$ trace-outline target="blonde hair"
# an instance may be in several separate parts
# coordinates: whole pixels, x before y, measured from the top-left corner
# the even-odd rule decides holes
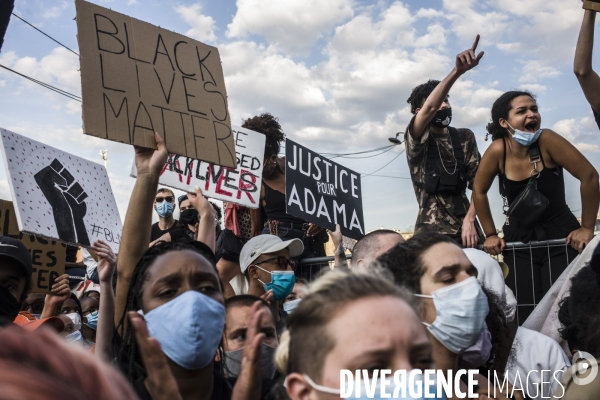
[[[414,309],[414,297],[405,289],[395,285],[393,277],[389,271],[377,268],[372,268],[367,270],[359,271],[355,270],[347,271],[335,270],[327,273],[310,285],[308,293],[289,317],[286,322],[287,327],[280,339],[280,343],[275,356],[276,367],[282,375],[287,375],[292,372],[298,372],[306,374],[319,382],[325,358],[335,345],[335,338],[330,337],[327,333],[326,327],[342,308],[354,301],[369,297],[393,296],[404,301]]]

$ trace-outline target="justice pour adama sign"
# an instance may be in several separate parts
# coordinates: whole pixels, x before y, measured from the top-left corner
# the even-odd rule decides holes
[[[159,132],[164,139],[169,152],[232,168],[236,167],[234,140],[231,129],[224,78],[218,49],[187,37],[96,5],[83,0],[76,0],[77,21],[82,87],[84,133],[90,135],[114,141],[151,148],[155,148],[154,131]]]
[[[286,139],[286,213],[331,230],[335,230],[335,225],[339,224],[343,235],[358,240],[364,236],[364,223],[362,201],[361,179],[359,174],[318,154],[291,140]]]
[[[250,208],[259,208],[265,145],[265,135],[254,131],[239,127],[233,125],[232,130],[234,135],[237,163],[237,168],[229,168],[182,156],[171,153],[162,169],[159,180],[159,184],[192,193],[197,185],[200,188],[204,196],[241,205]],[[134,162],[132,166],[131,176],[136,177],[137,173]]]
[[[7,130],[0,128],[1,147],[19,228],[22,232],[75,245],[90,247],[96,239],[101,239],[110,245],[114,253],[118,253],[122,228],[122,223],[106,170],[103,166]]]

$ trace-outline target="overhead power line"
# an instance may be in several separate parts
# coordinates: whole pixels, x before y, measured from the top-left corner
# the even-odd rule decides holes
[[[16,17],[25,23],[44,35],[55,42],[71,52],[79,56],[79,54],[65,45],[60,42],[44,32],[36,27],[13,12],[12,15]]]
[[[362,177],[366,177],[371,176],[388,166],[390,164],[402,154],[405,150],[404,148],[402,151],[398,153],[395,157],[383,166],[375,171],[371,173],[367,174],[362,174],[361,173]]]
[[[0,67],[5,69],[33,82],[53,91],[69,98],[76,101],[82,102],[81,97],[58,88],[25,75],[0,64]]]

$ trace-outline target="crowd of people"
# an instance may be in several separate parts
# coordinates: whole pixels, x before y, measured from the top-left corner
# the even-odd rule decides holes
[[[155,134],[157,149],[135,147],[136,179],[126,216],[118,256],[102,240],[83,250],[83,263],[73,264],[53,282],[50,294],[31,293],[33,266],[28,249],[17,239],[0,236],[0,399],[214,399],[332,399],[341,397],[340,371],[408,371],[436,369],[446,378],[461,369],[475,370],[478,398],[511,399],[548,398],[593,399],[600,388],[596,359],[600,359],[600,248],[590,248],[600,200],[598,172],[568,140],[543,126],[535,96],[527,91],[509,91],[493,102],[488,130],[493,142],[481,157],[473,131],[451,127],[452,112],[448,95],[455,81],[482,61],[478,36],[471,48],[457,55],[455,68],[441,81],[431,80],[415,88],[407,100],[414,115],[405,133],[408,164],[419,208],[414,236],[406,240],[397,232],[380,229],[367,234],[355,244],[348,259],[340,229],[330,232],[286,213],[285,186],[285,158],[279,156],[284,133],[278,119],[267,112],[245,120],[243,127],[266,135],[264,167],[258,210],[226,202],[223,210],[203,196],[199,188],[176,199],[173,190],[159,187],[159,176],[169,154],[159,133]],[[586,249],[591,256],[570,278],[570,289],[560,300],[555,331],[560,340],[521,326],[531,309],[519,312],[520,296],[543,297],[570,262]],[[591,66],[595,12],[586,10],[575,57],[575,72],[596,116],[600,113],[600,79]],[[507,271],[492,257],[507,253],[506,242],[528,242],[564,238],[571,247],[567,250],[544,249],[506,257]],[[581,182],[582,215],[580,224],[565,202],[564,169]],[[506,221],[499,235],[490,210],[487,194],[496,175],[505,204]],[[302,265],[299,260],[325,255],[324,244],[332,237],[336,259],[330,264]],[[421,398],[455,398],[419,383]],[[371,390],[366,379],[356,384],[357,399]],[[532,270],[517,280],[505,279],[518,271]],[[456,380],[456,394],[469,383],[463,378]],[[73,278],[82,269],[89,282]],[[592,374],[597,371],[586,386],[578,382]],[[154,211],[159,220],[152,225]]]

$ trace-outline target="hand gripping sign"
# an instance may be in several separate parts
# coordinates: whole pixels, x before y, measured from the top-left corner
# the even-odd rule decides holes
[[[259,206],[265,143],[265,135],[260,133],[243,128],[234,126],[232,130],[235,141],[235,150],[237,162],[237,168],[224,167],[199,160],[180,156],[171,153],[161,172],[159,183],[163,185],[188,192],[193,192],[196,186],[201,187],[204,196],[241,205],[251,208],[258,208]],[[131,176],[136,177],[137,173],[134,162],[132,166]]]
[[[335,230],[335,225],[339,224],[343,235],[358,240],[364,236],[364,225],[360,174],[330,160],[291,140],[286,139],[286,213],[331,230]]]
[[[106,170],[103,166],[20,135],[0,128],[3,156],[12,194],[19,228],[22,232],[71,244],[89,247],[95,240],[100,239],[108,243],[114,252],[118,254],[122,224]]]

